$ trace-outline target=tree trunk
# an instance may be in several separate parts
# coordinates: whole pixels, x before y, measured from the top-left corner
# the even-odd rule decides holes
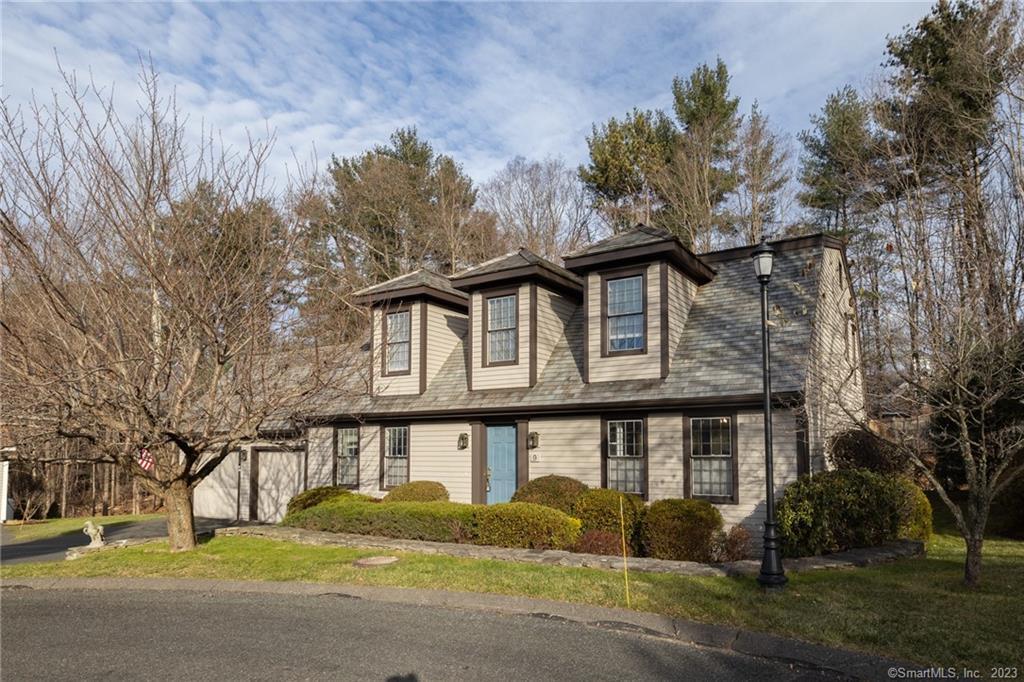
[[[140,514],[139,493],[139,488],[137,479],[133,475],[132,480],[132,491],[131,495],[132,503],[132,514],[136,515]]]
[[[67,508],[68,482],[69,468],[70,465],[67,461],[62,464],[61,486],[60,503],[60,518],[66,518],[69,516]]]
[[[96,483],[97,465],[94,461],[91,466],[91,474],[90,478],[91,486],[91,516],[96,516],[96,496],[97,488]]]
[[[196,545],[193,510],[192,492],[187,485],[180,481],[175,481],[164,495],[164,502],[166,507],[168,532],[171,552],[186,551],[194,549]]]
[[[966,555],[964,579],[965,584],[971,587],[975,587],[979,584],[981,572],[983,537],[971,537],[966,539]]]

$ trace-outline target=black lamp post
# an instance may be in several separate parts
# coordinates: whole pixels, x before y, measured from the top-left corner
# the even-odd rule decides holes
[[[774,249],[763,240],[753,252],[752,257],[756,275],[761,287],[761,312],[764,418],[766,495],[766,514],[764,526],[763,553],[761,569],[757,579],[760,585],[766,588],[782,588],[787,581],[782,564],[777,533],[774,498],[771,399],[770,345],[768,318],[768,286],[772,272]]]

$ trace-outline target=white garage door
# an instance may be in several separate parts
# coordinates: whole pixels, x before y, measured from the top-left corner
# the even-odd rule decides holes
[[[238,516],[239,470],[239,455],[236,451],[226,457],[211,474],[198,484],[193,493],[194,514],[198,517],[235,520]]]
[[[303,482],[304,455],[303,451],[261,449],[254,449],[251,464],[258,471],[258,485],[256,515],[259,521],[273,523],[280,521],[285,515],[287,503],[294,496],[303,490]]]

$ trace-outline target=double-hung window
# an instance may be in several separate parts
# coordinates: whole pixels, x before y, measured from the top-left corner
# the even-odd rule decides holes
[[[518,361],[517,328],[517,295],[513,294],[494,296],[485,299],[486,310],[487,340],[487,364],[514,363]]]
[[[385,324],[386,366],[385,374],[401,374],[410,372],[411,348],[411,311],[406,310],[386,314]]]
[[[691,440],[690,447],[690,462],[691,490],[693,497],[704,497],[735,502],[734,496],[735,446],[733,442],[732,417],[712,417],[710,418],[691,418],[690,423]]]
[[[337,485],[351,487],[358,487],[359,452],[359,431],[357,427],[345,427],[336,429],[337,475]]]
[[[386,490],[405,483],[409,481],[409,426],[389,426],[383,428],[383,448],[381,482],[381,487]]]
[[[644,280],[642,274],[606,280],[606,313],[607,319],[606,340],[608,353],[644,351],[645,346],[645,335],[644,294],[643,290]]]
[[[646,492],[646,453],[644,445],[644,421],[640,419],[628,419],[626,420],[607,420],[606,425],[607,452],[606,463],[607,488],[644,496]]]

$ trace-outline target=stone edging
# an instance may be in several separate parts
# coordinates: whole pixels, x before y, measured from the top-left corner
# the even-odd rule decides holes
[[[386,538],[276,526],[233,526],[214,530],[215,536],[252,536],[312,545],[381,549],[392,551],[445,555],[464,558],[487,559],[562,566],[622,570],[623,562],[621,557],[576,553],[559,550],[534,550]],[[924,544],[916,541],[903,540],[876,547],[850,550],[829,555],[785,560],[786,572],[796,572],[865,566],[924,554]],[[640,572],[693,576],[726,576],[757,575],[760,569],[760,561],[747,560],[711,565],[692,562],[674,561],[637,557],[628,559],[628,569]]]

